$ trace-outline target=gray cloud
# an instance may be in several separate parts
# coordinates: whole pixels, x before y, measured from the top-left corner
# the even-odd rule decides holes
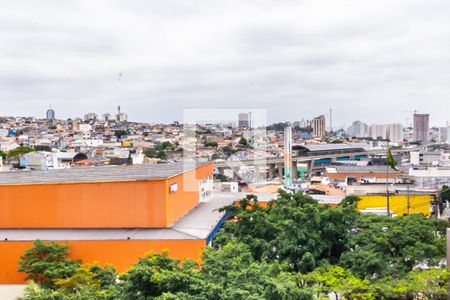
[[[333,107],[335,125],[348,124],[356,118],[370,122],[403,122],[413,109],[432,114],[432,124],[443,125],[448,119],[448,103],[450,71],[450,2],[443,0],[421,1],[417,0],[377,1],[346,0],[272,1],[124,1],[18,1],[0,4],[0,100],[4,115],[30,115],[43,116],[50,102],[60,117],[75,117],[89,111],[112,112],[119,103],[133,120],[153,122],[181,119],[183,108],[267,108],[269,121],[296,120],[324,113]]]

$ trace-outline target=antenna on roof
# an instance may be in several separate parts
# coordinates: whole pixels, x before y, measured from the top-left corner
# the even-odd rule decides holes
[[[330,132],[333,132],[332,121],[332,110],[330,107]]]

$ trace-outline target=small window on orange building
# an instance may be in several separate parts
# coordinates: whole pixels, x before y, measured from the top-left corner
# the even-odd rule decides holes
[[[170,186],[170,190],[169,191],[170,193],[174,193],[178,191],[178,185],[176,181],[174,184],[173,182]]]

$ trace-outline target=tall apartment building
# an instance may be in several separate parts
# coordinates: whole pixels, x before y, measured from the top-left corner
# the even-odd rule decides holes
[[[121,112],[121,108],[120,104],[117,108],[116,120],[120,122],[126,122],[128,121],[128,117],[126,113]]]
[[[366,124],[360,121],[354,121],[350,127],[348,128],[347,133],[349,136],[360,137],[367,137],[369,134],[369,126]]]
[[[120,122],[126,122],[128,121],[128,117],[126,113],[118,113],[116,116],[116,120]]]
[[[238,127],[241,128],[251,128],[251,114],[250,112],[248,113],[239,113],[238,116]]]
[[[414,114],[414,138],[413,136],[414,141],[424,142],[428,142],[429,140],[429,133],[430,129],[429,124],[429,114]]]
[[[102,120],[106,122],[111,120],[111,115],[108,113],[106,113],[102,115]]]
[[[307,120],[306,122],[304,118],[302,118],[302,119],[299,123],[299,127],[302,128],[306,128],[307,126]]]
[[[314,118],[312,122],[313,132],[313,136],[316,137],[322,137],[326,135],[326,120],[324,115],[320,115],[319,117]]]
[[[84,115],[84,120],[87,121],[92,121],[90,120],[96,121],[98,117],[99,116],[95,113],[91,112]]]
[[[381,137],[383,139],[387,139],[388,137],[388,128],[387,124],[372,124],[370,127],[370,137],[374,139],[380,138]]]
[[[388,124],[388,138],[391,142],[398,143],[402,143],[403,141],[403,127],[401,124],[395,123],[393,124]]]
[[[450,144],[450,127],[440,127],[439,129],[439,133],[438,138],[439,142],[444,143]]]
[[[370,137],[374,139],[381,137],[381,138],[390,140],[390,141],[395,143],[399,143],[403,142],[403,129],[402,125],[397,123],[392,123],[394,124],[372,124],[370,127]]]
[[[50,107],[47,111],[46,114],[46,118],[49,122],[53,122],[55,119],[55,112],[51,107],[50,105]]]

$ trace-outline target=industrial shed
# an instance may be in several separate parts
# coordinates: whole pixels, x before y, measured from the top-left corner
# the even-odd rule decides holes
[[[218,209],[235,201],[237,196],[231,193],[211,195],[208,186],[213,170],[212,164],[207,163],[183,168],[180,164],[166,165],[115,167],[57,171],[36,171],[21,175],[5,174],[0,175],[0,279],[0,284],[24,283],[25,274],[17,272],[19,258],[25,250],[31,247],[34,240],[55,241],[69,245],[71,250],[70,257],[74,259],[80,259],[85,263],[97,262],[115,265],[119,272],[124,272],[148,252],[168,251],[170,256],[180,259],[189,258],[199,261],[203,250],[211,240],[227,216]],[[193,180],[198,188],[195,192],[184,184],[183,180]]]

